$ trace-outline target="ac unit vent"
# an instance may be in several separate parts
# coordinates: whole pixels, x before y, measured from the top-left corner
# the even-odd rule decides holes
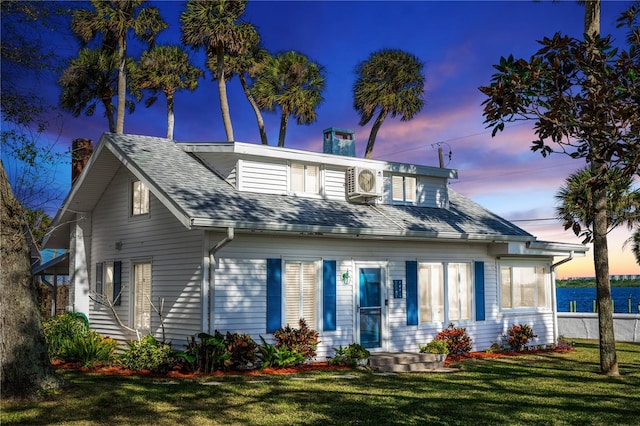
[[[366,200],[372,198],[376,198],[382,196],[383,174],[382,170],[377,170],[358,167],[351,167],[347,169],[346,176],[346,187],[347,197],[349,200],[362,199]]]

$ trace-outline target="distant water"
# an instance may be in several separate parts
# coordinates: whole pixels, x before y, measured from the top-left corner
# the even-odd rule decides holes
[[[569,301],[576,301],[577,308],[576,312],[593,312],[593,302],[596,298],[596,288],[557,288],[556,292],[557,312],[569,312]],[[631,296],[631,313],[637,314],[640,301],[640,287],[612,287],[611,290],[614,303],[614,313],[628,313],[628,300]]]

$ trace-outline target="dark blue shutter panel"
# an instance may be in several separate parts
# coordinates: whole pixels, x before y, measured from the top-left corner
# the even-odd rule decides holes
[[[281,319],[282,281],[281,274],[282,264],[281,259],[267,259],[267,320],[266,329],[267,333],[272,333],[278,330],[281,326],[282,321]]]
[[[336,261],[330,260],[325,260],[323,263],[323,331],[331,331],[336,330]]]
[[[474,262],[475,292],[476,321],[485,321],[485,307],[484,286],[485,288],[484,279],[484,262],[480,261]]]
[[[99,296],[103,294],[103,262],[98,262],[100,263],[96,263],[96,281],[95,290],[97,295]]]
[[[121,289],[121,261],[115,261],[113,267],[113,294],[112,298],[114,305],[121,305],[121,299],[120,295]]]
[[[406,261],[406,305],[407,325],[418,325],[418,274],[417,261]]]

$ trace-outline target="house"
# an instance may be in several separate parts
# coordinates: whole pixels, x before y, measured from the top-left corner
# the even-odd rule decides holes
[[[531,324],[540,344],[555,342],[554,258],[564,262],[586,253],[584,245],[544,242],[451,189],[448,180],[457,178],[456,170],[355,158],[352,132],[333,128],[324,131],[324,154],[246,143],[179,143],[162,138],[105,133],[54,220],[54,231],[45,246],[68,249],[72,288],[70,309],[86,314],[95,330],[122,341],[136,337],[126,329],[147,330],[181,348],[188,336],[216,330],[244,333],[269,340],[276,329],[285,324],[296,325],[301,317],[320,333],[319,357],[333,354],[332,348],[357,342],[374,351],[415,351],[450,323],[467,329],[476,350],[486,349],[514,323]],[[113,302],[111,311],[103,296]]]

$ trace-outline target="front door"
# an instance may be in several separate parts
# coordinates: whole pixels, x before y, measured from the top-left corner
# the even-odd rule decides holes
[[[383,324],[383,272],[381,267],[361,267],[358,269],[359,291],[359,307],[357,315],[358,319],[360,344],[367,349],[374,349],[382,347]]]

